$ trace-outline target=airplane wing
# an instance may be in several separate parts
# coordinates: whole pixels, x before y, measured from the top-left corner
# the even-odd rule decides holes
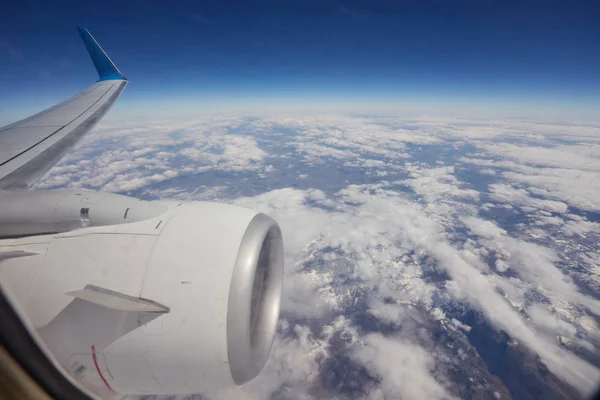
[[[88,31],[83,28],[77,28],[99,74],[99,81],[82,92],[48,109],[30,117],[4,127],[0,129],[0,189],[27,188],[40,178],[55,164],[103,117],[127,85],[128,81],[121,73]]]
[[[41,350],[51,355],[57,367],[87,390],[104,397],[149,394],[189,394],[241,385],[257,376],[267,361],[276,334],[284,272],[284,252],[281,231],[276,221],[261,213],[231,205],[206,202],[189,203],[145,201],[122,195],[84,190],[8,190],[28,187],[50,169],[108,110],[129,83],[86,29],[79,29],[81,36],[99,75],[98,83],[71,98],[34,116],[0,129],[0,322],[0,378],[2,374],[2,346],[25,336],[16,333],[2,309],[4,292]]]

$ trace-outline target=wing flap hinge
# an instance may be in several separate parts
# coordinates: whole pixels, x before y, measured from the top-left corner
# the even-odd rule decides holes
[[[38,255],[40,253],[36,252],[17,250],[12,250],[10,251],[0,251],[0,261],[7,259],[23,257],[34,255]]]
[[[135,297],[103,288],[93,285],[87,284],[84,289],[66,293],[67,295],[114,310],[136,312],[159,313],[163,314],[169,312],[170,308],[157,302],[139,297]]]

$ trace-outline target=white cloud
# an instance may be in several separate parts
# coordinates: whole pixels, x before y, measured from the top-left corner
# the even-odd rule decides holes
[[[600,223],[587,221],[583,220],[584,221],[568,221],[563,228],[563,231],[568,234],[575,234],[583,236],[587,233],[593,232],[596,233],[600,233]]]
[[[94,132],[86,137],[80,146],[70,153],[37,184],[36,188],[52,188],[65,185],[70,188],[79,188],[83,187],[114,192],[126,192],[142,188],[183,175],[193,175],[211,170],[230,171],[256,171],[262,168],[266,153],[259,148],[253,137],[228,134],[229,130],[237,127],[240,122],[236,117],[230,119],[210,119],[198,121],[176,122]]]
[[[549,200],[540,199],[529,196],[528,192],[523,189],[518,189],[506,184],[491,184],[489,188],[491,196],[494,200],[524,207],[531,207],[557,213],[563,213],[567,212],[568,207],[565,203]]]
[[[540,286],[550,291],[549,297],[555,296],[564,298],[572,302],[578,303],[590,308],[596,315],[600,315],[600,302],[580,293],[577,287],[570,278],[553,264],[559,260],[558,256],[554,250],[510,237],[505,231],[495,226],[492,222],[473,217],[466,217],[463,222],[472,232],[483,237],[481,244],[491,250],[502,251],[507,254],[509,263],[522,279]]]
[[[479,200],[479,192],[469,189],[461,189],[460,186],[465,184],[458,181],[454,173],[454,166],[450,166],[430,169],[412,165],[407,165],[407,169],[410,173],[411,179],[402,182],[412,187],[418,194],[422,196],[426,202],[435,202],[443,199],[456,198],[462,198],[475,200]]]
[[[503,143],[492,143],[484,141],[480,141],[473,143],[484,152],[477,158],[463,157],[460,161],[482,166],[497,167],[510,170],[502,174],[507,181],[529,186],[529,191],[539,196],[560,201],[584,210],[595,211],[600,211],[600,200],[598,194],[600,190],[600,181],[597,177],[600,173],[600,145],[594,142],[594,138],[586,135],[584,139],[590,142],[585,144],[559,145],[552,147],[543,147],[519,144]],[[495,159],[485,159],[486,155]]]
[[[209,170],[237,171],[250,170],[256,170],[266,155],[266,153],[258,147],[256,141],[250,137],[243,137],[224,134],[213,134],[206,136],[202,135],[194,136],[191,142],[192,146],[183,148],[179,151],[179,154],[190,159],[198,164],[194,172],[201,172]]]
[[[577,331],[576,327],[552,314],[546,308],[541,306],[538,304],[534,304],[526,310],[527,314],[532,320],[537,325],[542,329],[551,333],[555,336],[563,336],[571,339],[575,337]]]
[[[368,398],[373,400],[380,399],[399,399],[416,400],[425,398],[430,399],[444,399],[451,398],[437,381],[431,377],[435,368],[435,361],[427,351],[415,344],[392,338],[387,338],[379,334],[369,334],[362,339],[364,346],[355,350],[353,357],[366,367],[368,371],[378,377],[382,383],[378,388],[370,392]]]
[[[478,142],[478,146],[487,152],[496,155],[502,156],[504,159],[513,160],[519,163],[534,166],[578,170],[589,171],[600,171],[600,145],[561,145],[553,147],[525,146],[519,144]]]
[[[481,174],[493,176],[496,175],[496,171],[492,169],[488,168],[478,171],[481,173]]]
[[[583,210],[600,212],[600,199],[597,194],[600,190],[600,180],[598,180],[598,172],[583,171],[579,170],[535,168],[526,170],[522,173],[512,172],[506,172],[502,174],[506,180],[529,186],[529,190],[536,195],[563,202]]]

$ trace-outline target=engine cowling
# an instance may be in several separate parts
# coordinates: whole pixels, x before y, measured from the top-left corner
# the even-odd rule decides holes
[[[125,394],[178,394],[195,393],[242,384],[256,377],[266,362],[272,346],[278,318],[283,278],[283,246],[281,232],[276,222],[266,215],[234,206],[207,202],[170,204],[165,213],[148,220],[120,225],[86,228],[55,235],[0,242],[0,251],[4,245],[37,254],[3,261],[0,276],[3,286],[15,295],[50,351],[71,374],[95,391]],[[89,285],[104,288],[110,292],[163,305],[167,311],[159,313],[106,307],[72,295]]]

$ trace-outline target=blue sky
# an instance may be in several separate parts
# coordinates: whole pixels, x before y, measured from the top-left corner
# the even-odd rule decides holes
[[[0,99],[0,120],[45,107],[84,88],[97,78],[75,28],[77,24],[88,28],[131,82],[121,101],[120,109],[150,110],[167,107],[227,108],[229,104],[271,106],[284,104],[288,107],[366,105],[386,106],[416,104],[472,106],[477,105],[584,109],[595,110],[600,104],[600,7],[593,2],[431,1],[278,1],[194,1],[150,2],[145,1],[61,2],[10,1],[0,16],[0,83],[4,95]]]

